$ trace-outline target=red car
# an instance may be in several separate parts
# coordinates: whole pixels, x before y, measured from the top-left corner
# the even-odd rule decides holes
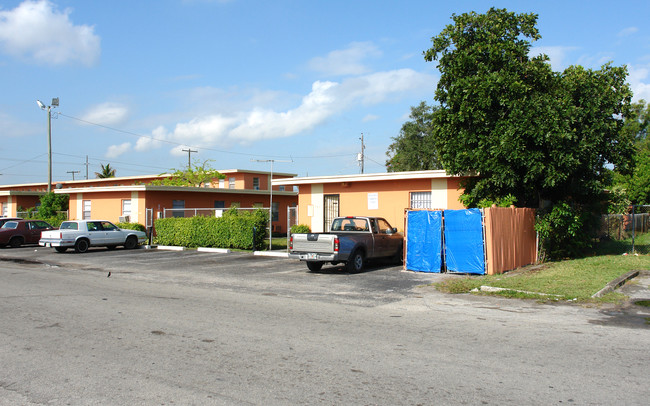
[[[41,231],[55,229],[51,225],[44,221],[40,220],[12,220],[4,223],[0,229],[0,247],[4,247],[8,244],[12,247],[19,247],[23,244],[38,244],[41,236]]]

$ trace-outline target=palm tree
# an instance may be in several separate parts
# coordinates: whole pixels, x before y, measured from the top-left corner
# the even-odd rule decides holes
[[[116,171],[115,169],[110,167],[110,164],[100,164],[101,166],[101,172],[95,172],[96,178],[111,178],[115,177],[115,173]]]

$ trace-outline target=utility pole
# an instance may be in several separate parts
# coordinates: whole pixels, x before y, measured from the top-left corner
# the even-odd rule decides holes
[[[193,150],[190,148],[186,149],[182,149],[183,152],[188,152],[188,170],[192,169],[191,168],[191,153],[194,152],[198,152],[197,150]]]
[[[72,175],[72,179],[74,182],[75,178],[74,175],[75,173],[79,173],[81,171],[67,171],[67,173],[71,173]]]
[[[85,166],[86,168],[85,179],[88,180],[88,170],[89,166],[88,155],[86,155],[86,161]]]
[[[273,177],[273,166],[274,162],[293,162],[293,160],[290,161],[286,160],[276,160],[272,159],[264,160],[251,159],[251,162],[263,162],[271,164],[271,168],[270,177],[268,183],[270,194],[270,206],[269,211],[270,209],[269,228],[269,250],[272,250],[272,235],[273,199],[272,179]]]
[[[361,143],[361,151],[358,155],[357,159],[359,163],[360,167],[360,173],[363,174],[364,172],[364,163],[365,157],[364,153],[365,149],[364,139],[364,135],[362,132],[360,137]]]
[[[48,183],[47,192],[50,193],[52,188],[52,158],[51,135],[51,122],[52,114],[51,109],[59,106],[59,97],[53,98],[50,106],[46,106],[38,99],[37,102],[38,106],[43,110],[47,111],[48,119]]]

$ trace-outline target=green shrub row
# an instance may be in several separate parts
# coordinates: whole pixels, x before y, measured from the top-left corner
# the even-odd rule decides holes
[[[155,243],[161,245],[168,245],[188,247],[192,248],[201,247],[231,248],[248,250],[253,249],[253,236],[255,227],[255,247],[262,247],[266,236],[266,229],[268,221],[268,213],[261,209],[250,212],[241,212],[235,208],[225,212],[222,217],[203,217],[199,216],[190,218],[174,218],[156,219],[155,224]]]

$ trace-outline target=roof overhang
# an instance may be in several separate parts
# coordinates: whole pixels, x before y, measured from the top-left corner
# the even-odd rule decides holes
[[[233,194],[261,195],[264,196],[271,194],[269,190],[234,189],[224,188],[198,187],[176,186],[154,185],[126,185],[122,186],[90,187],[58,189],[53,191],[57,194],[92,193],[121,192],[172,192],[195,193]],[[290,191],[281,191],[273,190],[273,195],[296,196],[298,192]]]
[[[283,179],[273,180],[272,185],[290,185],[313,184],[348,182],[386,181],[393,180],[427,179],[448,178],[459,178],[465,176],[451,175],[447,174],[445,170],[429,170],[425,171],[419,171],[397,172],[365,174],[345,175],[323,176]]]

